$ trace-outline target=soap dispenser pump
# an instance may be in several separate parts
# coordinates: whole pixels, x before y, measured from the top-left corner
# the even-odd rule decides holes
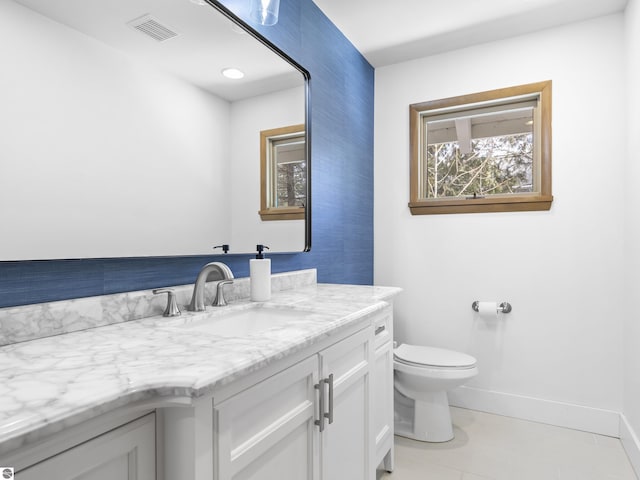
[[[265,248],[269,250],[269,247],[264,245],[258,244],[256,247],[257,253],[256,258],[250,260],[250,296],[252,301],[268,301],[271,297],[271,264],[270,259],[264,258],[263,252]]]

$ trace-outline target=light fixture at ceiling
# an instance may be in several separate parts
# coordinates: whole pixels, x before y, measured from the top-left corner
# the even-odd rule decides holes
[[[253,22],[266,26],[270,26],[275,25],[278,21],[279,8],[280,0],[251,0],[249,16]]]
[[[236,68],[226,68],[221,71],[221,72],[223,76],[227,78],[237,80],[235,79],[240,79],[244,77],[244,73],[240,70]]]
[[[193,3],[200,6],[203,6],[207,4],[205,1],[206,0],[189,0]]]

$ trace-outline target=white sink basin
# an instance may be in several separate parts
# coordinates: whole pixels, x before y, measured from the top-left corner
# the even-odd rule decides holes
[[[282,326],[303,318],[313,315],[313,312],[300,310],[272,308],[254,308],[225,313],[221,316],[212,316],[199,320],[193,322],[185,323],[183,328],[190,329],[225,336],[240,336],[251,335],[276,327]]]

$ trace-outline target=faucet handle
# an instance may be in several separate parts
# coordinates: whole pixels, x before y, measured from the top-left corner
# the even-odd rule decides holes
[[[168,293],[167,305],[164,312],[163,311],[163,316],[168,317],[172,317],[181,315],[181,312],[177,304],[176,300],[176,296],[174,290],[166,288],[153,289],[153,294],[158,295],[156,294]]]
[[[234,283],[233,279],[229,280],[225,280],[218,282],[216,289],[216,295],[212,304],[212,306],[226,306],[227,304],[226,300],[224,297],[224,292],[223,288],[225,284],[226,285]]]

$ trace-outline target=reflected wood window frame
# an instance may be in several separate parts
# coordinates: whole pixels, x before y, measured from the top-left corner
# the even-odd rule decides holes
[[[275,143],[282,140],[300,140],[305,141],[305,124],[289,126],[260,131],[260,172],[261,202],[259,214],[263,221],[282,220],[305,220],[305,206],[277,206],[277,160],[274,147]],[[302,150],[306,153],[306,146]],[[306,193],[306,184],[304,189]]]
[[[552,81],[539,82],[466,95],[413,104],[409,106],[410,120],[410,201],[408,205],[412,215],[496,212],[531,211],[549,210],[553,201],[551,176],[552,158],[552,99],[551,95]],[[534,157],[532,169],[532,191],[484,195],[436,196],[429,197],[427,190],[427,167],[426,118],[430,116],[464,117],[466,112],[496,106],[512,104],[523,100],[528,101],[537,99],[537,105],[533,119],[533,131]]]

